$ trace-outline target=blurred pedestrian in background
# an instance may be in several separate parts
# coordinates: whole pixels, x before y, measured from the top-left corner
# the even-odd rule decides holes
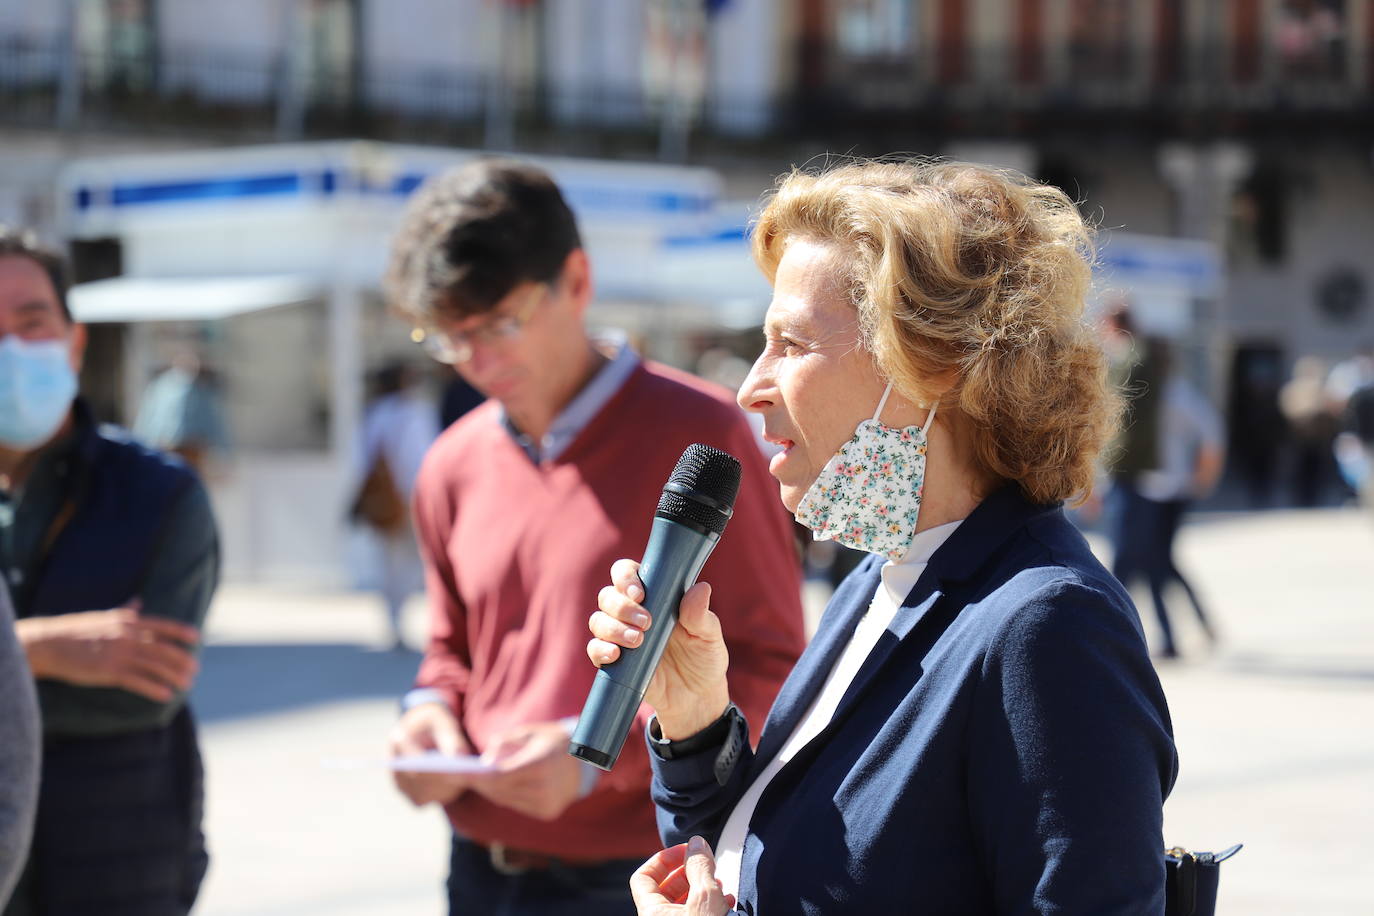
[[[1293,455],[1291,474],[1291,488],[1296,505],[1307,507],[1315,506],[1321,501],[1326,491],[1333,462],[1333,445],[1339,429],[1339,415],[1333,408],[1325,386],[1327,371],[1325,362],[1318,357],[1306,356],[1295,361],[1292,376],[1280,391],[1280,407],[1289,431]]]
[[[1332,366],[1326,380],[1326,393],[1338,412],[1342,410],[1353,394],[1358,390],[1374,383],[1374,345],[1367,345]]]
[[[1279,469],[1288,439],[1288,428],[1279,404],[1279,394],[1285,377],[1281,352],[1275,347],[1240,348],[1243,358],[1237,358],[1232,365],[1228,411],[1231,464],[1245,488],[1249,504],[1252,508],[1268,508],[1279,502]]]
[[[1108,360],[1108,380],[1113,389],[1124,394],[1128,405],[1119,432],[1106,453],[1113,478],[1130,480],[1135,474],[1157,467],[1160,455],[1158,414],[1164,376],[1156,357],[1137,335],[1128,300],[1120,299],[1108,307],[1102,319],[1103,346]]]
[[[631,739],[612,773],[603,773],[568,755],[568,740],[595,674],[580,658],[587,617],[614,558],[643,551],[663,485],[687,445],[698,441],[726,450],[741,460],[743,480],[730,529],[705,569],[725,594],[717,610],[731,625],[730,653],[740,671],[732,698],[760,721],[804,643],[798,568],[786,516],[775,502],[754,433],[728,393],[684,373],[641,360],[623,340],[590,337],[583,320],[593,297],[592,271],[573,215],[551,177],[530,165],[490,159],[438,176],[416,193],[396,240],[387,283],[390,300],[415,324],[415,338],[490,400],[445,430],[427,457],[415,488],[415,523],[426,565],[431,640],[391,746],[395,755],[482,753],[493,771],[466,775],[397,773],[396,784],[414,804],[443,803],[454,827],[448,887],[451,913],[548,916],[629,913],[628,876],[657,846],[646,747]]]
[[[76,390],[87,335],[67,310],[63,263],[22,235],[0,230],[0,564],[19,617],[14,627],[38,686],[44,736],[40,798],[33,841],[25,872],[3,916],[172,916],[190,911],[208,862],[201,829],[202,773],[195,729],[185,697],[197,673],[196,645],[219,574],[218,539],[208,497],[197,476],[180,460],[145,448],[116,429],[97,426]]]
[[[1158,441],[1158,409],[1163,377],[1141,338],[1137,336],[1129,302],[1123,297],[1111,302],[1103,313],[1099,327],[1103,348],[1107,358],[1109,387],[1123,396],[1125,407],[1121,422],[1112,443],[1102,452],[1103,463],[1092,495],[1083,508],[1083,516],[1094,520],[1100,517],[1109,538],[1118,552],[1125,535],[1121,527],[1136,475],[1158,466],[1160,453]]]
[[[1195,591],[1177,567],[1173,553],[1174,540],[1190,503],[1212,492],[1224,467],[1224,439],[1220,417],[1210,403],[1186,378],[1177,365],[1171,341],[1153,336],[1143,343],[1161,386],[1155,413],[1157,460],[1153,467],[1130,474],[1117,472],[1113,483],[1119,498],[1112,526],[1113,573],[1128,589],[1141,577],[1148,583],[1159,626],[1159,644],[1156,654],[1165,659],[1179,656],[1165,597],[1167,587],[1175,582],[1184,592],[1204,633],[1213,643],[1217,635]]]
[[[228,435],[217,384],[211,372],[203,366],[200,356],[190,344],[178,348],[170,366],[156,377],[146,390],[140,404],[133,429],[135,436],[152,447],[179,455],[203,477],[212,455],[224,453],[228,445]]]
[[[440,429],[446,429],[469,411],[480,405],[486,398],[457,373],[447,371],[440,400],[439,417]]]
[[[423,573],[408,507],[423,458],[439,431],[435,408],[421,390],[417,372],[405,363],[395,362],[381,368],[374,379],[374,397],[362,419],[358,457],[359,481],[351,510],[352,519],[367,528],[373,570],[386,610],[391,649],[405,648],[402,630],[402,612],[408,597],[423,588]]]
[[[8,589],[0,581],[0,908],[5,906],[27,859],[38,798],[41,735],[39,715],[33,679],[15,632],[15,619]]]
[[[1342,479],[1366,506],[1374,510],[1374,347],[1367,347],[1333,367],[1326,381],[1326,394],[1332,410],[1340,419],[1340,429],[1333,448]]]

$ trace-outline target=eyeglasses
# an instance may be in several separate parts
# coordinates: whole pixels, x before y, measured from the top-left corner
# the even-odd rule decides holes
[[[434,326],[414,327],[411,333],[411,339],[422,346],[430,357],[444,364],[457,364],[471,360],[476,346],[492,346],[512,341],[519,336],[551,289],[549,283],[541,283],[530,290],[523,303],[512,313],[499,316],[465,331],[440,329]]]

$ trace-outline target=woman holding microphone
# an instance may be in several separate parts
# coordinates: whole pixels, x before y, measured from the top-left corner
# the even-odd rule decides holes
[[[775,288],[765,323],[766,346],[739,392],[739,404],[762,417],[766,438],[783,448],[770,465],[786,507],[816,534],[873,553],[841,584],[760,732],[730,704],[727,655],[704,581],[684,596],[678,624],[645,699],[657,712],[649,732],[660,831],[669,847],[638,870],[631,885],[640,914],[855,914],[1160,913],[1165,899],[1161,808],[1177,770],[1167,708],[1132,603],[1063,514],[1061,503],[1085,493],[1120,412],[1099,345],[1082,312],[1090,275],[1091,235],[1065,194],[1007,171],[950,163],[880,161],[785,177],[752,234],[755,257]],[[590,621],[589,658],[600,666],[639,643],[649,621],[634,561],[621,560]]]

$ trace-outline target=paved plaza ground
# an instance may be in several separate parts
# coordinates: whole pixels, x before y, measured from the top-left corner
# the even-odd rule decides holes
[[[1224,866],[1220,913],[1235,916],[1363,916],[1374,912],[1374,532],[1374,520],[1352,509],[1200,514],[1181,534],[1179,561],[1211,606],[1223,640],[1211,653],[1178,606],[1184,661],[1160,664],[1181,755],[1181,776],[1166,809],[1166,839],[1197,849],[1219,849],[1243,841],[1246,850]],[[380,607],[367,595],[227,585],[216,600],[195,704],[202,723],[208,771],[207,829],[214,858],[197,912],[209,916],[422,916],[442,914],[448,833],[438,810],[415,811],[394,792],[381,765],[387,732],[418,661],[418,654],[385,651]],[[407,611],[411,640],[421,644],[424,608],[418,598]],[[344,760],[371,761],[371,765],[339,766]]]

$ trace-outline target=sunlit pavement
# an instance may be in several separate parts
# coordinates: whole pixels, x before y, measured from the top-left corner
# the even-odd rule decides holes
[[[1220,914],[1374,914],[1374,888],[1369,879],[1374,847],[1374,560],[1374,518],[1352,509],[1206,517],[1181,533],[1180,562],[1218,621],[1222,641],[1215,655],[1207,656],[1196,628],[1189,629],[1184,662],[1161,664],[1161,674],[1170,703],[1181,760],[1180,778],[1165,810],[1168,842],[1213,851],[1244,841],[1246,849],[1223,866]],[[1182,595],[1172,605],[1174,619],[1187,623]],[[1154,612],[1136,596],[1149,625]]]
[[[1352,509],[1199,515],[1181,534],[1179,562],[1209,606],[1223,641],[1209,653],[1179,594],[1174,614],[1185,659],[1160,663],[1182,759],[1181,775],[1165,811],[1168,842],[1211,851],[1244,841],[1246,849],[1223,867],[1221,913],[1245,916],[1374,913],[1369,863],[1374,860],[1374,556],[1374,519]],[[213,862],[197,911],[202,914],[421,916],[443,913],[448,832],[438,810],[415,811],[395,793],[381,767],[385,737],[419,658],[415,653],[385,651],[380,606],[368,595],[240,586],[224,587],[213,611],[203,675],[195,693],[209,772],[208,826]],[[414,646],[422,640],[423,608],[416,599],[407,622]],[[812,605],[824,598],[813,585],[806,593]],[[1143,603],[1147,631],[1154,613]]]
[[[223,588],[213,610],[201,680],[195,696],[207,766],[207,833],[213,859],[197,913],[297,916],[419,916],[446,912],[442,888],[447,866],[447,825],[439,809],[415,810],[394,790],[384,768],[386,734],[397,718],[399,696],[410,686],[420,655],[386,650],[381,604],[367,594],[308,593],[240,586]],[[413,645],[421,644],[424,608],[417,598],[408,609]]]

